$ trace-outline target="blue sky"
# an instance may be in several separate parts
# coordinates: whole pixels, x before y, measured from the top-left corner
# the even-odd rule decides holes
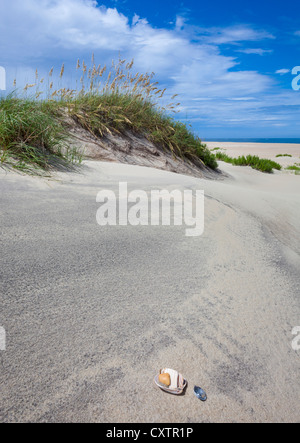
[[[263,137],[300,137],[299,113],[300,109],[300,91],[292,90],[292,69],[300,64],[300,2],[287,2],[282,0],[206,1],[153,0],[149,2],[126,0],[0,0],[0,63],[7,71],[7,89],[10,90],[15,78],[19,87],[35,81],[35,68],[45,77],[53,65],[57,73],[64,61],[66,68],[66,77],[70,80],[78,58],[88,60],[95,52],[96,63],[107,64],[121,52],[122,57],[135,60],[135,69],[140,72],[155,72],[157,81],[168,90],[167,98],[177,93],[181,102],[179,118],[190,123],[199,136],[207,140],[216,138]]]

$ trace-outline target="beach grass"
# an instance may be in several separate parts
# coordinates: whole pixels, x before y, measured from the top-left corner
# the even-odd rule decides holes
[[[283,168],[278,163],[268,159],[262,159],[257,156],[250,155],[246,156],[240,156],[237,158],[233,158],[224,153],[218,152],[215,155],[217,160],[232,164],[236,166],[250,166],[254,169],[261,171],[261,172],[272,173],[273,169],[280,170]]]
[[[43,102],[36,100],[20,98],[11,95],[0,100],[0,160],[1,164],[10,164],[13,168],[28,172],[33,172],[39,170],[46,170],[50,168],[50,165],[58,162],[68,164],[76,162],[80,162],[80,155],[69,149],[66,143],[66,134],[65,129],[59,118],[48,109]]]
[[[296,165],[292,165],[285,168],[287,170],[298,172],[300,172],[300,168],[299,164],[294,164]]]
[[[69,134],[65,122],[66,115],[87,130],[98,137],[103,137],[107,134],[122,134],[129,130],[142,135],[171,153],[176,157],[187,159],[196,164],[202,164],[213,169],[218,168],[215,157],[201,140],[185,124],[172,117],[181,104],[171,101],[177,98],[175,94],[168,105],[163,106],[159,104],[165,95],[166,89],[160,89],[158,83],[153,81],[154,74],[132,73],[133,61],[129,63],[120,59],[116,64],[113,60],[111,68],[96,66],[93,55],[90,69],[84,62],[77,61],[76,71],[81,73],[80,86],[75,89],[62,87],[65,65],[62,65],[59,76],[60,88],[54,88],[53,67],[49,73],[48,83],[44,78],[40,80],[37,70],[34,84],[27,84],[23,89],[20,97],[20,90],[5,98],[0,99],[0,159],[2,164],[10,162],[17,169],[26,170],[26,165],[31,169],[50,169],[54,158],[64,162],[81,163],[82,153],[71,151],[68,147]]]

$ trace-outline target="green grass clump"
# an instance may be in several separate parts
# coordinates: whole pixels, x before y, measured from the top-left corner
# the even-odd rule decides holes
[[[296,164],[297,165],[294,165],[286,167],[286,170],[296,171],[298,172],[300,171],[300,167]]]
[[[12,167],[21,170],[28,171],[36,169],[48,170],[55,161],[68,164],[70,160],[70,152],[66,144],[66,136],[64,127],[58,117],[54,115],[44,103],[36,100],[17,98],[9,95],[9,97],[0,99],[0,163],[10,163]],[[75,161],[76,154],[72,153],[73,160]]]
[[[257,156],[247,155],[249,156],[241,156],[237,158],[233,158],[223,153],[218,153],[215,154],[216,159],[222,161],[238,166],[250,166],[254,169],[264,172],[268,173],[272,173],[273,169],[280,170],[282,169],[281,165],[271,160],[267,159],[262,159]]]
[[[275,156],[277,157],[275,158],[284,157],[292,157],[292,155],[288,154],[279,154]]]

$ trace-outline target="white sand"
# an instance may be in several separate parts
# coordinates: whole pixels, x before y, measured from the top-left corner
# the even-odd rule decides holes
[[[10,342],[10,351],[1,355],[4,371],[0,374],[2,421],[34,421],[163,422],[299,422],[300,382],[300,352],[292,349],[292,329],[300,324],[299,287],[300,251],[300,177],[283,171],[268,175],[251,169],[220,163],[220,167],[229,177],[218,181],[199,179],[141,167],[97,162],[86,162],[82,174],[57,174],[57,181],[47,181],[0,171],[0,188],[3,204],[1,211],[2,270],[6,284],[1,309],[0,324],[4,322]],[[134,189],[205,189],[205,232],[201,238],[186,238],[181,230],[173,228],[130,227],[99,230],[95,224],[95,195],[102,188],[116,189],[119,181],[127,181]],[[171,367],[183,373],[189,384],[185,396],[177,397],[161,392],[153,383],[154,376],[161,367]],[[256,153],[274,157],[275,152],[292,153],[295,159],[300,155],[299,146],[268,147],[243,145],[232,148],[235,154]],[[192,394],[194,383],[207,390],[208,401],[203,405]],[[48,250],[55,252],[49,267]],[[21,272],[28,261],[29,271]],[[76,268],[80,265],[78,276],[72,269]]]
[[[300,163],[300,144],[260,143],[253,143],[231,142],[216,142],[212,141],[206,143],[208,148],[211,149],[218,147],[224,150],[225,153],[232,157],[238,157],[238,156],[251,154],[252,155],[256,155],[262,158],[267,158],[276,161],[284,167],[292,165],[295,163]],[[278,155],[283,155],[288,154],[293,157],[275,157]]]

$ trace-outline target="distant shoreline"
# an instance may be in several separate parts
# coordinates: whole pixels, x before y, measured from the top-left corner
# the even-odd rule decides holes
[[[205,143],[217,142],[221,142],[244,143],[266,143],[283,144],[300,144],[300,138],[215,138],[213,139],[206,139],[208,140],[203,139],[204,144]]]
[[[235,158],[241,156],[252,155],[272,160],[280,164],[284,168],[300,163],[300,143],[277,143],[271,142],[267,143],[249,142],[225,142],[214,141],[210,142],[205,142],[209,150],[217,148],[224,151],[228,155]]]

